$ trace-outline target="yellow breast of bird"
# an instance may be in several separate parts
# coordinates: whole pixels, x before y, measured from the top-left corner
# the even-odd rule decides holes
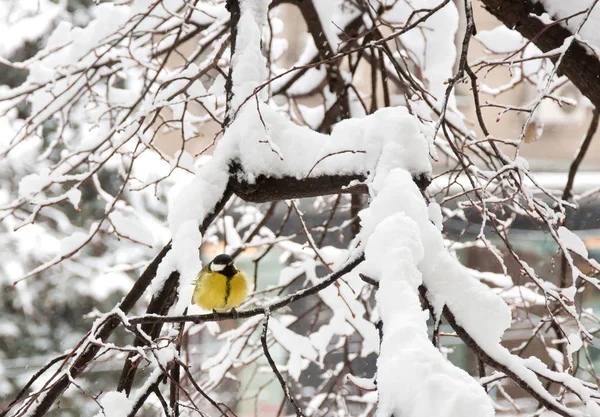
[[[193,295],[193,302],[203,308],[209,310],[225,311],[237,307],[245,300],[248,290],[248,285],[245,276],[239,271],[234,276],[229,278],[221,273],[208,271],[203,268],[199,275]]]

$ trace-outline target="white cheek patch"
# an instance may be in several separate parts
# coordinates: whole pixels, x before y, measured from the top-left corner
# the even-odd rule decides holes
[[[210,267],[211,271],[219,272],[220,271],[224,270],[226,267],[226,265],[218,264],[214,264],[213,262]]]

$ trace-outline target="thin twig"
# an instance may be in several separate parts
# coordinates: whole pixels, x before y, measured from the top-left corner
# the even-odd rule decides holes
[[[275,374],[280,384],[285,396],[293,407],[296,413],[296,417],[305,417],[302,411],[297,404],[292,395],[282,375],[278,369],[272,357],[269,352],[267,342],[267,337],[268,323],[270,315],[270,311],[268,307],[264,307],[264,318],[263,327],[261,335],[261,342],[263,349],[264,354],[271,368]]]
[[[575,157],[570,166],[566,185],[561,198],[566,201],[570,200],[572,196],[572,189],[574,184],[574,180],[580,165],[585,156],[591,142],[597,130],[599,122],[599,113],[598,109],[594,109],[591,123]]]

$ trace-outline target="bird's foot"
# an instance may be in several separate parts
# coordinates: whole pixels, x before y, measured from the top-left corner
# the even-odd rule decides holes
[[[232,315],[234,320],[237,320],[239,317],[237,310],[234,308],[231,309],[231,313]]]
[[[216,310],[214,308],[213,310],[213,317],[215,322],[218,322],[219,320],[219,316]]]

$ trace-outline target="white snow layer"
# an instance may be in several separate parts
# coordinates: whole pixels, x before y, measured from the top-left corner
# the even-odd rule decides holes
[[[300,376],[300,372],[307,367],[310,361],[316,361],[318,354],[311,343],[310,339],[305,336],[296,333],[286,327],[274,318],[270,318],[269,328],[274,338],[284,349],[290,353],[290,357],[288,361],[288,372],[293,379],[297,381]]]
[[[512,30],[503,25],[500,25],[490,30],[482,30],[477,32],[475,38],[484,44],[487,49],[494,53],[509,53],[517,51],[524,46],[527,42],[520,33],[515,30]]]
[[[427,207],[409,173],[401,168],[395,168],[388,173],[378,171],[372,190],[374,199],[370,207],[361,213],[362,230],[360,239],[367,242],[365,248],[366,262],[365,269],[380,285],[377,295],[378,308],[383,324],[383,338],[377,366],[377,384],[379,395],[378,417],[388,417],[393,414],[410,417],[422,417],[434,415],[453,416],[475,415],[480,416],[493,416],[494,412],[490,400],[481,386],[467,373],[451,364],[429,341],[427,331],[428,313],[422,310],[418,290],[424,278],[418,268],[427,263],[435,263],[436,259],[429,256],[430,249],[422,238],[423,232],[436,233],[441,240],[441,234],[434,224],[430,222]]]
[[[571,231],[565,227],[560,226],[557,231],[559,237],[562,243],[567,249],[571,250],[587,260],[588,257],[588,251],[584,243],[581,238]]]
[[[379,394],[379,417],[398,415],[416,417],[442,414],[449,417],[469,415],[492,416],[494,412],[486,393],[468,374],[450,364],[428,340],[426,323],[427,314],[422,311],[418,296],[418,288],[422,282],[427,289],[427,295],[438,319],[446,305],[453,314],[457,322],[489,356],[509,369],[552,405],[573,415],[598,415],[598,406],[590,399],[590,391],[568,373],[551,371],[532,359],[523,359],[513,355],[500,344],[503,333],[509,327],[511,319],[509,308],[495,292],[473,277],[445,248],[441,230],[430,220],[427,206],[411,176],[402,166],[402,160],[387,158],[383,154],[378,169],[371,187],[372,201],[370,207],[360,213],[362,228],[360,240],[366,242],[364,270],[379,282],[380,288],[377,293],[379,312],[383,322],[383,337],[378,365],[377,382]],[[561,381],[576,393],[584,404],[584,412],[569,410],[545,390],[536,373]],[[417,160],[427,156],[416,152],[411,155]]]
[[[427,289],[427,295],[438,318],[446,305],[454,315],[457,322],[490,357],[507,367],[538,394],[556,407],[574,415],[599,415],[598,406],[590,399],[590,391],[568,373],[551,371],[531,358],[523,359],[513,355],[500,344],[501,337],[510,324],[510,311],[500,297],[470,274],[445,248],[441,232],[429,219],[427,207],[409,173],[400,167],[389,171],[377,172],[371,189],[373,200],[369,208],[361,212],[361,241],[365,242],[366,270],[380,285],[377,298],[380,315],[383,321],[383,337],[378,365],[379,417],[388,417],[392,414],[417,417],[443,413],[447,417],[468,415],[493,416],[493,410],[483,389],[463,371],[451,365],[427,339],[426,314],[421,309],[417,290],[422,281]],[[563,382],[581,398],[585,411],[575,411],[564,406],[545,390],[536,373]]]
[[[99,401],[103,409],[95,417],[126,417],[128,413],[134,405],[132,400],[126,397],[125,393],[112,391],[103,395]]]

